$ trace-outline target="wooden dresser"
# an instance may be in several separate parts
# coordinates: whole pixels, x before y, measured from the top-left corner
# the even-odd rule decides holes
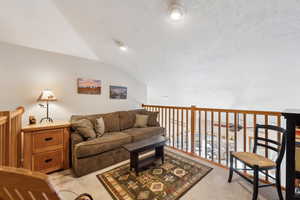
[[[24,168],[44,173],[48,173],[56,171],[62,169],[68,169],[70,164],[69,157],[69,151],[70,131],[69,133],[70,124],[67,122],[63,122],[59,123],[58,122],[54,123],[50,123],[31,125],[21,128],[24,135],[24,139],[23,166]]]

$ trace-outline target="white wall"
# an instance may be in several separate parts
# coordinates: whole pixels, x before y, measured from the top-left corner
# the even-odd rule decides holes
[[[142,83],[137,81],[126,73],[121,71],[117,68],[99,62],[37,50],[3,43],[0,43],[0,83],[2,90],[0,93],[0,110],[4,110],[13,109],[21,105],[25,106],[26,111],[24,117],[24,121],[28,121],[28,115],[34,115],[39,119],[45,115],[45,110],[38,106],[37,99],[42,89],[51,89],[56,94],[58,101],[52,104],[50,108],[51,116],[56,120],[68,120],[72,114],[81,114],[102,113],[139,107],[139,105],[146,102],[146,86]],[[101,95],[89,95],[77,94],[77,78],[90,78],[102,80],[102,91]],[[128,100],[113,100],[109,99],[109,85],[113,85],[128,86]]]
[[[245,46],[238,51],[224,57],[216,55],[208,61],[192,70],[183,66],[169,71],[166,79],[158,82],[150,82],[148,86],[148,104],[178,105],[196,105],[200,107],[222,108],[251,109],[279,111],[289,108],[300,108],[300,94],[299,92],[300,80],[299,76],[300,72],[299,46],[300,38],[290,38],[290,40],[283,40],[279,37],[267,42],[255,39],[250,37],[249,40],[253,42],[253,47]],[[224,51],[228,47],[224,45]]]

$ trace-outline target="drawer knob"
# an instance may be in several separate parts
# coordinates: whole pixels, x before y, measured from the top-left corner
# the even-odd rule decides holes
[[[54,159],[49,159],[45,160],[45,163],[48,163],[52,161]]]
[[[50,141],[54,138],[51,137],[47,137],[49,138],[45,138],[45,141]]]

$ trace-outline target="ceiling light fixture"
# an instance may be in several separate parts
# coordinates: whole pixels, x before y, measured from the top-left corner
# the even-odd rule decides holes
[[[123,46],[118,47],[121,49],[119,50],[126,51],[128,50],[128,47],[123,45]]]
[[[127,51],[128,49],[128,47],[122,42],[118,40],[114,40],[116,44],[119,48],[121,51]]]
[[[170,14],[170,19],[174,21],[178,21],[182,19],[183,19],[185,12],[183,6],[175,2],[176,3],[172,3],[170,6],[169,13],[170,11],[169,16]]]

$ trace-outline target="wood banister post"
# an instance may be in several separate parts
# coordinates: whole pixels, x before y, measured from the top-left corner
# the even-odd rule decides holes
[[[6,166],[15,167],[19,167],[21,163],[21,134],[22,114],[24,113],[24,109],[23,107],[19,107],[19,108],[13,111],[2,111],[0,112],[0,116],[4,116],[6,119],[5,124],[2,124],[0,128],[0,140],[1,138],[0,145],[1,145],[0,150],[0,164]]]
[[[194,153],[195,153],[195,148],[194,150],[195,144],[195,132],[196,126],[195,128],[196,124],[195,121],[196,121],[195,112],[196,108],[195,110],[196,106],[194,105],[192,105],[191,108],[191,152]]]
[[[11,129],[11,115],[10,111],[4,111],[0,113],[2,114],[0,115],[5,116],[7,117],[7,121],[5,127],[5,131],[3,136],[4,136],[3,140],[4,152],[3,164],[6,166],[9,166],[10,162],[10,147],[11,141],[10,137]]]

